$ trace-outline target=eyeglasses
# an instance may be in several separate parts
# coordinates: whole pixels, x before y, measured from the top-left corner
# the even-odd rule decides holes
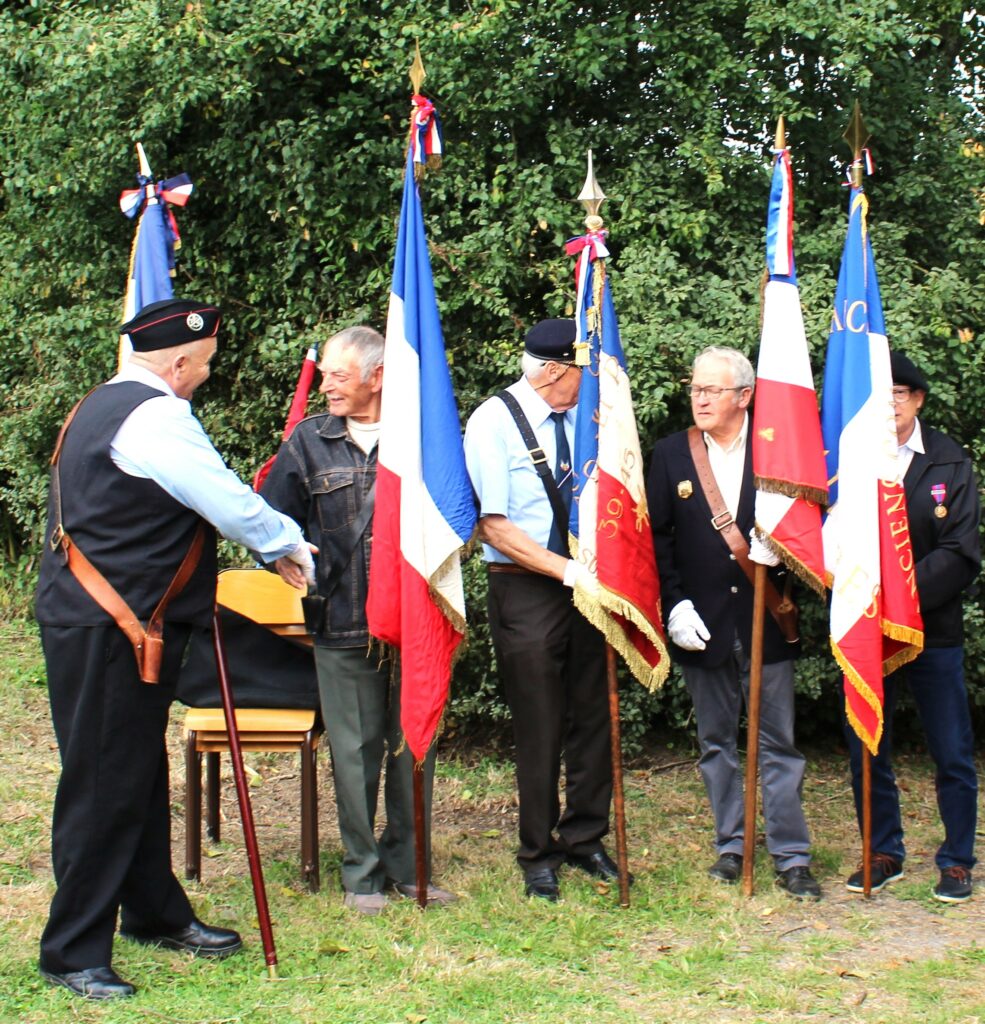
[[[892,390],[892,396],[894,404],[903,404],[909,400],[913,389],[909,387],[894,387]]]
[[[697,386],[688,384],[684,387],[692,399],[700,399],[706,396],[712,400],[719,400],[726,391],[741,391],[746,389],[744,387]]]

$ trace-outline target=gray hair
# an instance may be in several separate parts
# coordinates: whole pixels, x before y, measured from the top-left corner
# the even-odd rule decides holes
[[[727,363],[732,371],[733,383],[736,388],[755,388],[755,373],[751,364],[747,357],[737,349],[721,346],[708,346],[695,357],[692,366],[692,376],[697,371],[699,364],[706,360],[715,360]],[[738,391],[734,398],[738,400]]]
[[[385,341],[383,336],[373,328],[362,325],[357,325],[346,328],[329,338],[323,347],[322,360],[331,345],[338,344],[342,350],[356,349],[359,355],[360,375],[363,382],[367,381],[374,370],[383,363]]]
[[[548,361],[539,358],[524,350],[521,359],[521,365],[523,376],[530,380],[536,379],[540,374]]]

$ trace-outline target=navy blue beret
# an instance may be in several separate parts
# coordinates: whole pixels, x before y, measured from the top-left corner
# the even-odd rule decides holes
[[[531,355],[541,360],[565,363],[574,363],[575,359],[574,343],[576,338],[576,327],[574,319],[547,319],[535,324],[527,333],[525,339],[525,350]]]
[[[893,350],[891,354],[891,371],[894,384],[921,390],[929,393],[929,386],[925,378],[909,358],[901,352]]]
[[[222,312],[216,307],[199,301],[180,299],[167,299],[147,305],[132,319],[120,327],[120,333],[128,336],[134,351],[143,352],[168,348],[215,336],[218,332]]]

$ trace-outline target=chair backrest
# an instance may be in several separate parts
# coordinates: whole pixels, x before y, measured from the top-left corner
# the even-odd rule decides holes
[[[217,603],[258,623],[272,628],[303,624],[303,612],[301,602],[302,592],[286,583],[281,577],[264,569],[248,568],[231,568],[219,572],[217,576]]]

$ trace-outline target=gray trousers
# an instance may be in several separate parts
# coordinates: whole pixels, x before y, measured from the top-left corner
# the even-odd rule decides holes
[[[400,679],[391,679],[391,661],[379,663],[375,653],[367,653],[366,648],[327,648],[315,646],[315,658],[323,717],[331,752],[340,832],[344,850],[341,873],[344,890],[362,894],[380,892],[388,880],[408,884],[416,882],[415,835],[413,801],[413,756],[404,743],[400,723]],[[424,765],[425,856],[430,867],[430,824],[435,752],[433,745]],[[384,789],[386,825],[378,841],[375,832],[375,820],[384,754],[386,769]]]
[[[718,667],[681,666],[695,712],[701,755],[699,764],[714,815],[718,853],[742,854],[744,839],[744,781],[736,746],[742,702],[748,699],[749,660],[737,639],[730,660]],[[763,665],[760,712],[759,764],[767,847],[778,871],[810,863],[809,837],[800,799],[806,760],[794,746],[794,710],[793,661]]]

